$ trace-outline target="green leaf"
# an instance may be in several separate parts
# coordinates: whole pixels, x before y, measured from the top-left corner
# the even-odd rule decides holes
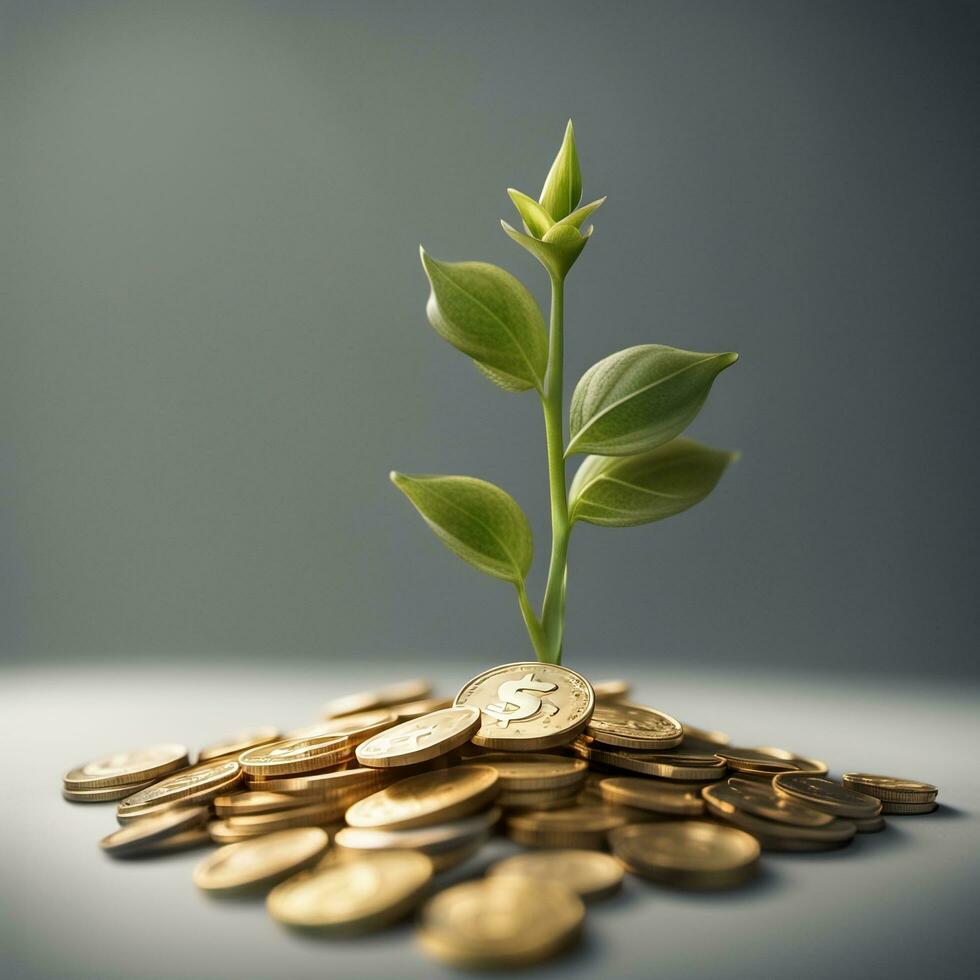
[[[547,360],[548,341],[543,316],[533,296],[519,280],[501,268],[482,262],[439,262],[420,249],[421,259],[432,289],[426,308],[430,323],[443,338],[476,361],[480,369],[499,385],[509,390],[542,389]]]
[[[519,232],[505,221],[500,222],[507,235],[537,258],[550,274],[559,278],[564,278],[586,245],[592,230],[591,226],[584,235],[572,226],[559,223],[547,231],[543,240]]]
[[[714,488],[728,464],[737,458],[736,454],[714,450],[686,438],[679,438],[648,452],[629,457],[587,456],[575,476],[570,491],[570,519],[610,527],[634,526],[654,522],[681,512],[701,501]]]
[[[489,482],[461,476],[406,475],[392,471],[391,481],[412,503],[432,530],[450,550],[476,568],[490,575],[516,584],[523,581],[531,565],[533,554],[532,532],[523,511],[510,495]]]
[[[739,358],[735,353],[697,353],[660,345],[639,345],[613,354],[596,363],[583,375],[573,393],[570,410],[570,441],[566,454],[585,452],[618,456],[638,453],[660,446],[681,433],[699,412],[717,375]]]
[[[537,238],[541,238],[555,222],[544,208],[532,198],[510,187],[507,192],[519,213],[528,232]]]
[[[538,201],[555,221],[559,221],[569,215],[579,204],[582,194],[582,182],[572,123],[569,119],[562,144],[545,181]]]
[[[607,198],[605,196],[577,209],[557,223],[563,225],[570,225],[575,228],[581,228],[582,223],[592,215],[604,203]]]

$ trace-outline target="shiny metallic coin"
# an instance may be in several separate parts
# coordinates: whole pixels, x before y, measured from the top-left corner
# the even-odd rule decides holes
[[[198,888],[214,894],[227,894],[266,887],[318,861],[328,846],[329,840],[327,833],[320,828],[306,827],[282,831],[223,847],[200,862],[193,872],[193,881]]]
[[[569,748],[592,764],[641,773],[662,779],[686,782],[712,782],[723,778],[727,771],[727,763],[713,756],[699,757],[661,752],[642,752],[631,750],[611,748],[586,737],[580,737],[573,742]]]
[[[351,851],[397,849],[419,850],[434,857],[442,852],[455,850],[462,847],[478,838],[483,839],[501,817],[501,810],[495,807],[468,817],[423,827],[400,830],[384,830],[369,828],[345,827],[339,830],[334,838],[337,849]]]
[[[938,803],[933,801],[922,803],[914,803],[882,802],[882,813],[894,815],[905,815],[929,813],[935,811],[938,807]]]
[[[394,829],[425,826],[465,816],[487,806],[499,791],[497,771],[488,767],[466,765],[446,770],[420,774],[399,781],[353,804],[345,815],[349,826]]]
[[[626,808],[606,805],[591,806],[575,806],[570,808],[514,814],[509,817],[507,823],[507,832],[511,839],[526,846],[596,849],[605,849],[608,833],[612,830],[624,826],[630,821],[630,813]]]
[[[603,779],[599,784],[600,793],[604,801],[610,804],[629,806],[661,814],[675,816],[696,816],[704,813],[704,802],[697,791],[688,787],[680,787],[637,777],[612,777]]]
[[[72,791],[80,791],[134,784],[144,784],[188,765],[188,754],[185,746],[176,744],[163,744],[144,749],[119,753],[97,759],[72,769],[63,777],[64,789]]]
[[[934,801],[938,793],[937,787],[931,784],[903,778],[863,773],[849,772],[842,775],[842,783],[848,789],[876,797],[884,802],[899,803],[926,803]]]
[[[198,848],[211,845],[214,843],[206,828],[193,828],[180,832],[149,845],[139,854],[143,857],[154,857]]]
[[[154,780],[143,783],[83,790],[77,790],[63,789],[62,794],[65,799],[72,802],[89,803],[102,803],[122,800],[136,792],[152,785]]]
[[[796,772],[800,771],[793,763],[785,759],[781,759],[766,752],[751,748],[729,746],[719,747],[715,750],[716,756],[726,762],[731,769],[736,771],[770,776],[783,772]]]
[[[767,746],[756,748],[758,752],[766,754],[775,758],[792,764],[800,771],[811,772],[820,775],[826,775],[829,770],[828,764],[820,760],[800,756],[790,751],[776,747]]]
[[[482,724],[472,741],[479,746],[510,751],[541,751],[569,742],[584,729],[593,713],[595,701],[591,686],[584,677],[564,667],[534,662],[521,662],[497,667],[478,676],[467,683],[455,698],[455,705],[470,705],[481,710]]]
[[[819,776],[796,772],[779,774],[774,777],[772,785],[776,792],[801,801],[810,806],[840,817],[852,817],[865,818],[877,816],[883,811],[880,801],[866,795],[852,791],[829,779]]]
[[[426,855],[413,851],[377,851],[308,871],[285,882],[271,892],[267,900],[268,912],[278,921],[291,927],[343,933],[362,932],[382,927],[404,916],[414,907],[433,874],[433,864]]]
[[[525,877],[495,876],[466,882],[440,892],[425,905],[421,914],[418,938],[423,949],[440,962],[468,969],[511,969],[539,962],[559,953],[578,939],[584,918],[584,906],[578,895],[560,883]]]
[[[587,733],[597,742],[618,747],[642,750],[663,750],[679,745],[683,737],[683,730],[679,722],[662,712],[645,706],[622,702],[612,702],[596,706],[587,728]]]
[[[148,817],[125,826],[109,834],[100,841],[100,848],[115,857],[131,856],[142,852],[150,846],[179,833],[193,828],[200,829],[205,822],[208,812],[207,807],[182,807],[172,809],[159,815]]]
[[[486,873],[491,876],[501,874],[507,876],[528,877],[541,880],[556,881],[568,887],[586,901],[598,900],[614,894],[621,886],[623,878],[623,867],[617,859],[595,850],[572,849],[558,849],[531,852],[512,856],[496,863]]]
[[[345,761],[353,755],[353,746],[345,736],[315,736],[317,737],[281,740],[243,752],[238,758],[242,768],[249,775],[268,779],[300,774]]]
[[[765,849],[791,850],[800,848],[789,846],[794,842],[824,844],[829,847],[843,846],[855,836],[856,828],[852,821],[833,817],[829,823],[817,826],[793,824],[763,818],[737,808],[718,804],[709,791],[705,791],[705,799],[709,813],[728,824],[750,833],[757,838]],[[814,849],[807,846],[801,849]]]
[[[505,790],[500,792],[496,798],[495,804],[509,810],[519,809],[523,810],[546,809],[555,809],[575,805],[579,790],[576,786],[553,789],[533,790]]]
[[[122,800],[117,806],[117,816],[123,823],[127,818],[148,814],[166,806],[178,803],[190,804],[207,802],[235,786],[242,779],[242,771],[237,760],[225,758],[206,762],[177,772],[162,779]]]
[[[256,835],[297,827],[315,826],[323,827],[342,823],[349,802],[343,800],[308,804],[269,813],[237,815],[226,817],[224,821],[226,828],[233,833]]]
[[[524,791],[569,788],[578,788],[584,782],[588,768],[583,760],[556,755],[528,753],[487,753],[479,757],[476,764],[489,766],[497,770],[501,791]]]
[[[855,826],[858,833],[871,833],[878,832],[885,829],[886,822],[883,816],[866,818],[848,818]]]
[[[259,791],[246,791],[216,797],[212,802],[217,816],[225,817],[268,813],[297,807],[297,800],[288,794]]]
[[[468,742],[480,726],[480,711],[473,706],[453,706],[400,723],[368,739],[356,748],[356,758],[363,766],[386,767],[414,765],[448,753]]]
[[[610,843],[614,855],[632,872],[664,883],[696,888],[716,888],[733,886],[747,881],[756,873],[760,851],[759,844],[753,836],[738,829],[704,821],[688,820],[631,825],[613,831],[610,835]]]
[[[238,732],[230,735],[219,741],[206,746],[199,751],[198,762],[203,762],[229,755],[237,755],[248,749],[273,742],[281,738],[279,731],[273,726],[264,726]]]
[[[286,794],[297,794],[314,799],[335,796],[356,788],[370,792],[374,792],[384,784],[388,775],[380,770],[362,767],[352,769],[338,768],[322,773],[306,774],[299,776],[250,782],[250,786],[261,786],[262,791]]]
[[[834,819],[832,815],[824,811],[813,808],[798,800],[778,793],[770,787],[734,778],[725,783],[719,783],[703,788],[702,795],[713,813],[725,815],[737,810],[765,819],[796,826],[811,827],[828,826]]]

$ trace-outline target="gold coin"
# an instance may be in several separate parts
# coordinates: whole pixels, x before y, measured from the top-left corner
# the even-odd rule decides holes
[[[201,749],[198,755],[198,762],[203,762],[229,755],[237,755],[248,749],[273,742],[281,738],[279,731],[275,727],[263,726],[252,729],[241,731],[226,737]]]
[[[500,792],[495,800],[496,804],[509,810],[520,809],[526,810],[545,809],[558,809],[574,805],[580,790],[577,786],[552,789],[534,790],[505,790]]]
[[[719,746],[729,745],[730,737],[724,732],[705,729],[685,723],[682,726],[684,739],[681,744],[681,748],[686,750],[688,742],[694,743],[699,742]]]
[[[357,745],[374,735],[397,723],[399,718],[393,711],[385,709],[362,712],[319,722],[290,731],[286,736],[287,739],[299,738],[346,737],[352,745]]]
[[[480,727],[480,712],[474,707],[463,706],[444,709],[400,723],[366,740],[356,749],[356,758],[362,765],[377,767],[402,766],[420,763],[445,754],[466,743]]]
[[[524,791],[579,787],[584,782],[587,772],[587,765],[583,760],[556,755],[525,753],[486,753],[477,759],[477,764],[489,766],[497,770],[501,791]]]
[[[352,746],[345,736],[322,736],[318,737],[281,740],[243,752],[238,759],[244,771],[250,775],[269,778],[306,772],[342,762],[352,754]]]
[[[613,805],[624,805],[667,815],[683,816],[697,816],[704,812],[704,803],[697,791],[687,787],[679,787],[669,784],[664,785],[655,781],[636,777],[615,777],[604,779],[598,784],[603,800]]]
[[[759,844],[753,836],[738,829],[704,821],[691,820],[638,824],[617,829],[609,835],[613,853],[632,872],[663,882],[690,887],[722,887],[742,883],[756,872],[760,851]]]
[[[827,778],[798,772],[777,774],[774,778],[772,785],[776,792],[802,801],[810,806],[840,817],[854,817],[865,818],[879,815],[882,811],[881,802],[875,798],[850,790]]]
[[[206,807],[178,807],[156,816],[148,817],[125,826],[109,834],[100,841],[100,847],[109,854],[117,857],[128,856],[142,852],[150,845],[158,843],[164,839],[192,828],[200,828],[207,816],[208,811]]]
[[[592,683],[595,698],[597,702],[604,701],[612,701],[624,699],[629,695],[631,688],[629,682],[619,679],[605,680]]]
[[[193,871],[193,881],[198,888],[213,893],[230,893],[267,886],[318,861],[328,846],[328,834],[320,828],[305,827],[286,830],[223,847],[200,862]]]
[[[481,710],[483,723],[472,741],[478,746],[513,751],[542,750],[569,742],[584,729],[593,713],[595,701],[591,686],[585,678],[567,668],[550,664],[521,662],[496,667],[469,681],[456,696],[455,705],[471,705]]]
[[[236,759],[218,759],[196,765],[167,776],[160,780],[122,800],[117,807],[117,816],[122,820],[128,817],[146,814],[159,808],[177,803],[206,802],[237,784],[242,776],[241,767]]]
[[[157,856],[197,848],[214,843],[206,828],[192,828],[165,838],[153,844],[148,845],[141,855],[146,856]]]
[[[142,783],[84,790],[63,789],[62,794],[65,799],[72,802],[95,803],[118,801],[140,790],[152,785],[154,780]]]
[[[879,832],[885,828],[886,824],[884,817],[880,815],[876,817],[866,818],[850,818],[850,822],[854,824],[858,833],[868,833]]]
[[[557,849],[518,854],[498,862],[488,870],[487,875],[504,875],[556,881],[568,887],[586,901],[602,899],[613,894],[622,886],[623,868],[620,862],[608,855],[594,850],[570,849]]]
[[[334,932],[361,932],[381,927],[403,917],[416,903],[433,874],[433,864],[426,855],[413,851],[378,851],[318,868],[290,879],[272,891],[267,900],[268,911],[278,922],[294,927]]]
[[[64,789],[74,791],[91,790],[147,782],[186,766],[189,760],[186,747],[176,744],[164,744],[134,751],[118,753],[95,760],[74,768],[64,775]]]
[[[392,706],[392,710],[397,716],[399,721],[407,721],[435,711],[444,709],[453,706],[452,698],[431,697]]]
[[[360,692],[339,698],[327,703],[322,710],[322,715],[327,718],[335,718],[360,712],[369,711],[427,698],[431,692],[431,683],[417,679],[389,685],[375,691]]]
[[[758,752],[767,754],[779,760],[792,763],[800,771],[811,772],[818,775],[826,775],[829,770],[828,764],[820,760],[800,756],[790,751],[776,747],[758,747]]]
[[[730,768],[736,771],[770,776],[783,772],[796,772],[800,771],[795,764],[785,759],[778,758],[765,751],[751,748],[727,746],[715,749],[716,756],[726,762]]]
[[[600,849],[606,846],[607,834],[611,831],[627,824],[630,819],[629,811],[623,807],[604,805],[578,806],[563,809],[514,814],[509,817],[507,825],[508,835],[516,842],[529,846],[552,847],[590,848]]]
[[[753,835],[764,849],[789,851],[829,849],[845,845],[855,836],[856,826],[852,821],[834,817],[828,824],[817,826],[803,826],[765,819],[735,808],[726,809],[716,806],[710,797],[706,797],[708,808],[713,815],[732,825]]]
[[[578,739],[569,747],[577,754],[595,764],[637,772],[663,779],[693,782],[718,780],[724,777],[728,765],[722,760],[715,757],[694,757],[669,753],[641,752],[612,749],[586,737]]]
[[[483,834],[452,849],[443,851],[436,854],[430,855],[434,872],[438,873],[460,864],[478,852],[491,836],[489,831],[485,831]]]
[[[418,938],[424,950],[441,962],[464,968],[505,969],[528,965],[548,958],[568,947],[579,937],[584,917],[583,901],[568,887],[557,882],[524,877],[495,875],[488,878],[465,882],[442,891],[429,901],[422,911]]]
[[[352,769],[338,769],[322,773],[262,781],[261,790],[269,792],[291,794],[299,794],[315,798],[328,797],[343,793],[355,788],[373,792],[383,784],[387,774],[376,769],[359,767]]]
[[[770,787],[738,779],[732,779],[727,782],[705,787],[701,792],[711,811],[724,816],[737,810],[762,818],[796,826],[819,827],[828,825],[835,819],[831,814],[811,807],[801,801],[778,793]]]
[[[675,748],[682,741],[683,731],[680,723],[668,715],[649,707],[623,702],[612,702],[597,706],[588,725],[587,732],[596,741],[608,745],[643,750]]]
[[[218,796],[212,801],[216,814],[220,817],[226,817],[240,815],[268,813],[296,807],[297,803],[295,797],[286,794],[261,791],[248,791],[227,795]]]
[[[443,852],[458,849],[478,838],[483,839],[501,817],[500,808],[494,808],[463,818],[429,826],[399,830],[385,830],[347,826],[339,830],[334,838],[337,849],[349,851],[399,849],[418,850],[435,858]]]
[[[873,796],[883,801],[898,803],[926,803],[935,800],[938,793],[937,787],[931,784],[902,778],[871,774],[850,772],[842,774],[842,784],[851,790]]]
[[[921,803],[905,803],[888,801],[882,803],[882,813],[897,815],[907,815],[934,812],[938,807],[938,803],[932,801]]]
[[[343,822],[345,811],[352,801],[340,799],[335,801],[311,803],[269,813],[233,815],[225,818],[225,824],[229,830],[238,833],[261,834],[293,827],[316,826],[326,826]]]
[[[350,826],[395,829],[423,826],[465,816],[482,808],[491,802],[498,792],[498,777],[496,771],[488,767],[466,765],[447,770],[419,774],[399,781],[355,803],[347,810],[346,821]]]

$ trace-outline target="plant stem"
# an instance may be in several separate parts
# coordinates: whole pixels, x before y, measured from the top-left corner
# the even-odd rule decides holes
[[[551,278],[551,310],[548,360],[542,404],[545,424],[550,490],[552,534],[552,548],[547,583],[542,607],[541,624],[547,644],[547,658],[540,658],[552,663],[560,663],[564,625],[566,572],[568,541],[570,531],[565,474],[563,408],[563,278],[553,274]]]
[[[519,604],[529,636],[539,661],[547,662],[549,655],[548,645],[541,625],[534,612],[529,600],[524,582],[520,580],[516,585]]]

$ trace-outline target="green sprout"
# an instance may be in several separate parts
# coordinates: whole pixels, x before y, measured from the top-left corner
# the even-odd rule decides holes
[[[736,353],[698,353],[660,345],[640,345],[614,353],[592,366],[574,387],[569,414],[569,442],[565,443],[563,397],[563,306],[565,278],[592,235],[593,227],[581,228],[606,198],[581,206],[582,180],[571,121],[537,201],[516,189],[507,191],[522,220],[524,232],[501,221],[505,233],[539,260],[549,275],[551,290],[550,327],[529,290],[507,270],[483,262],[440,262],[421,249],[421,260],[431,288],[426,310],[430,323],[443,338],[472,359],[483,374],[502,389],[513,392],[535,390],[543,408],[550,489],[552,542],[548,578],[539,616],[527,595],[526,579],[533,557],[532,531],[523,510],[509,494],[489,482],[465,476],[391,474],[392,483],[406,495],[438,538],[454,553],[487,574],[512,583],[536,658],[547,663],[561,663],[566,606],[567,561],[570,532],[577,522],[620,528],[650,523],[684,511],[708,495],[734,456],[679,436],[699,412],[717,375],[737,360]],[[587,454],[566,491],[566,458],[579,453]]]

